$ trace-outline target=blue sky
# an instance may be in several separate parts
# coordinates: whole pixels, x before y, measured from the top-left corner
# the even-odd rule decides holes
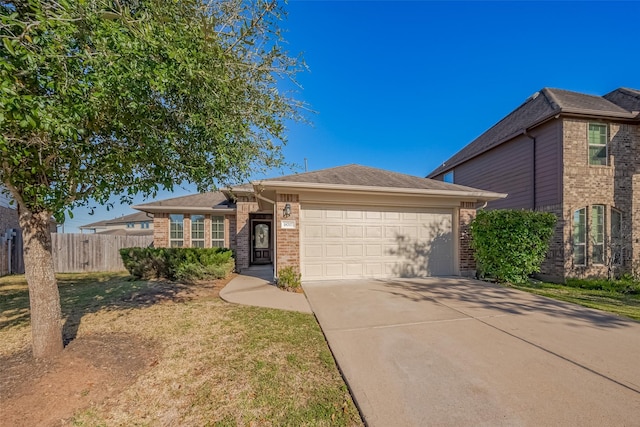
[[[305,157],[311,170],[356,163],[423,177],[543,87],[553,87],[602,96],[620,86],[640,89],[640,54],[637,47],[637,27],[633,22],[640,14],[640,2],[528,2],[332,1],[289,0],[288,19],[282,23],[291,55],[302,51],[310,71],[298,76],[303,89],[297,96],[318,113],[308,115],[313,125],[292,124],[289,129],[289,142],[284,151],[287,161],[303,165]],[[76,226],[135,212],[128,207],[116,205],[111,211],[97,209],[92,217],[86,209],[78,208],[65,226],[65,232],[76,232]],[[194,189],[187,187],[171,193],[162,192],[157,198],[166,198],[190,193]]]

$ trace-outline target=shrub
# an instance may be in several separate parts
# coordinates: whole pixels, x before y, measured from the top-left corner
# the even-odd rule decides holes
[[[551,213],[527,211],[505,210],[494,210],[488,211],[480,210],[471,224],[472,245],[480,274],[488,277],[492,277],[501,282],[522,283],[526,282],[530,274],[540,271],[540,266],[548,249],[550,239],[553,234],[556,221],[555,215]]]
[[[620,280],[594,279],[587,279],[567,278],[565,286],[590,290],[599,290],[619,294],[628,294],[635,295],[640,294],[640,283],[632,278],[623,276]]]
[[[297,272],[298,271],[291,266],[286,267],[282,268],[278,271],[277,286],[281,289],[289,291],[298,292],[301,288],[301,274]]]
[[[191,281],[198,280],[223,278],[233,271],[235,264],[232,251],[224,248],[125,248],[120,250],[124,265],[132,276],[145,279],[164,278],[171,280]]]

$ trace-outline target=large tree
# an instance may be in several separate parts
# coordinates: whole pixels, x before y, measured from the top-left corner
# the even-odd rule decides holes
[[[34,357],[50,357],[62,350],[62,323],[58,290],[52,261],[50,228],[51,217],[62,219],[72,208],[89,203],[106,203],[112,194],[120,194],[124,202],[138,194],[152,195],[160,188],[170,189],[183,182],[195,182],[200,190],[246,178],[253,171],[282,164],[281,146],[285,143],[285,121],[298,118],[300,105],[282,90],[304,64],[284,50],[278,27],[284,9],[274,1],[244,0],[19,0],[1,2],[0,76],[0,183],[16,202],[24,241],[25,274],[29,287]]]

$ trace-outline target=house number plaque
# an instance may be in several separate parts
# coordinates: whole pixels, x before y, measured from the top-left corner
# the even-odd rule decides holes
[[[295,229],[296,227],[296,221],[294,220],[281,220],[281,229]]]

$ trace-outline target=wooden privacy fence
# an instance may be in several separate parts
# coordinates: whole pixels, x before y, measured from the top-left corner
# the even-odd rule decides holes
[[[128,236],[93,234],[77,234],[53,233],[52,238],[53,256],[55,271],[59,273],[78,272],[125,271],[118,249],[129,247],[148,247],[153,241],[153,236]]]
[[[24,271],[22,243],[20,231],[13,229],[9,229],[0,235],[0,276],[15,273],[23,273]]]

